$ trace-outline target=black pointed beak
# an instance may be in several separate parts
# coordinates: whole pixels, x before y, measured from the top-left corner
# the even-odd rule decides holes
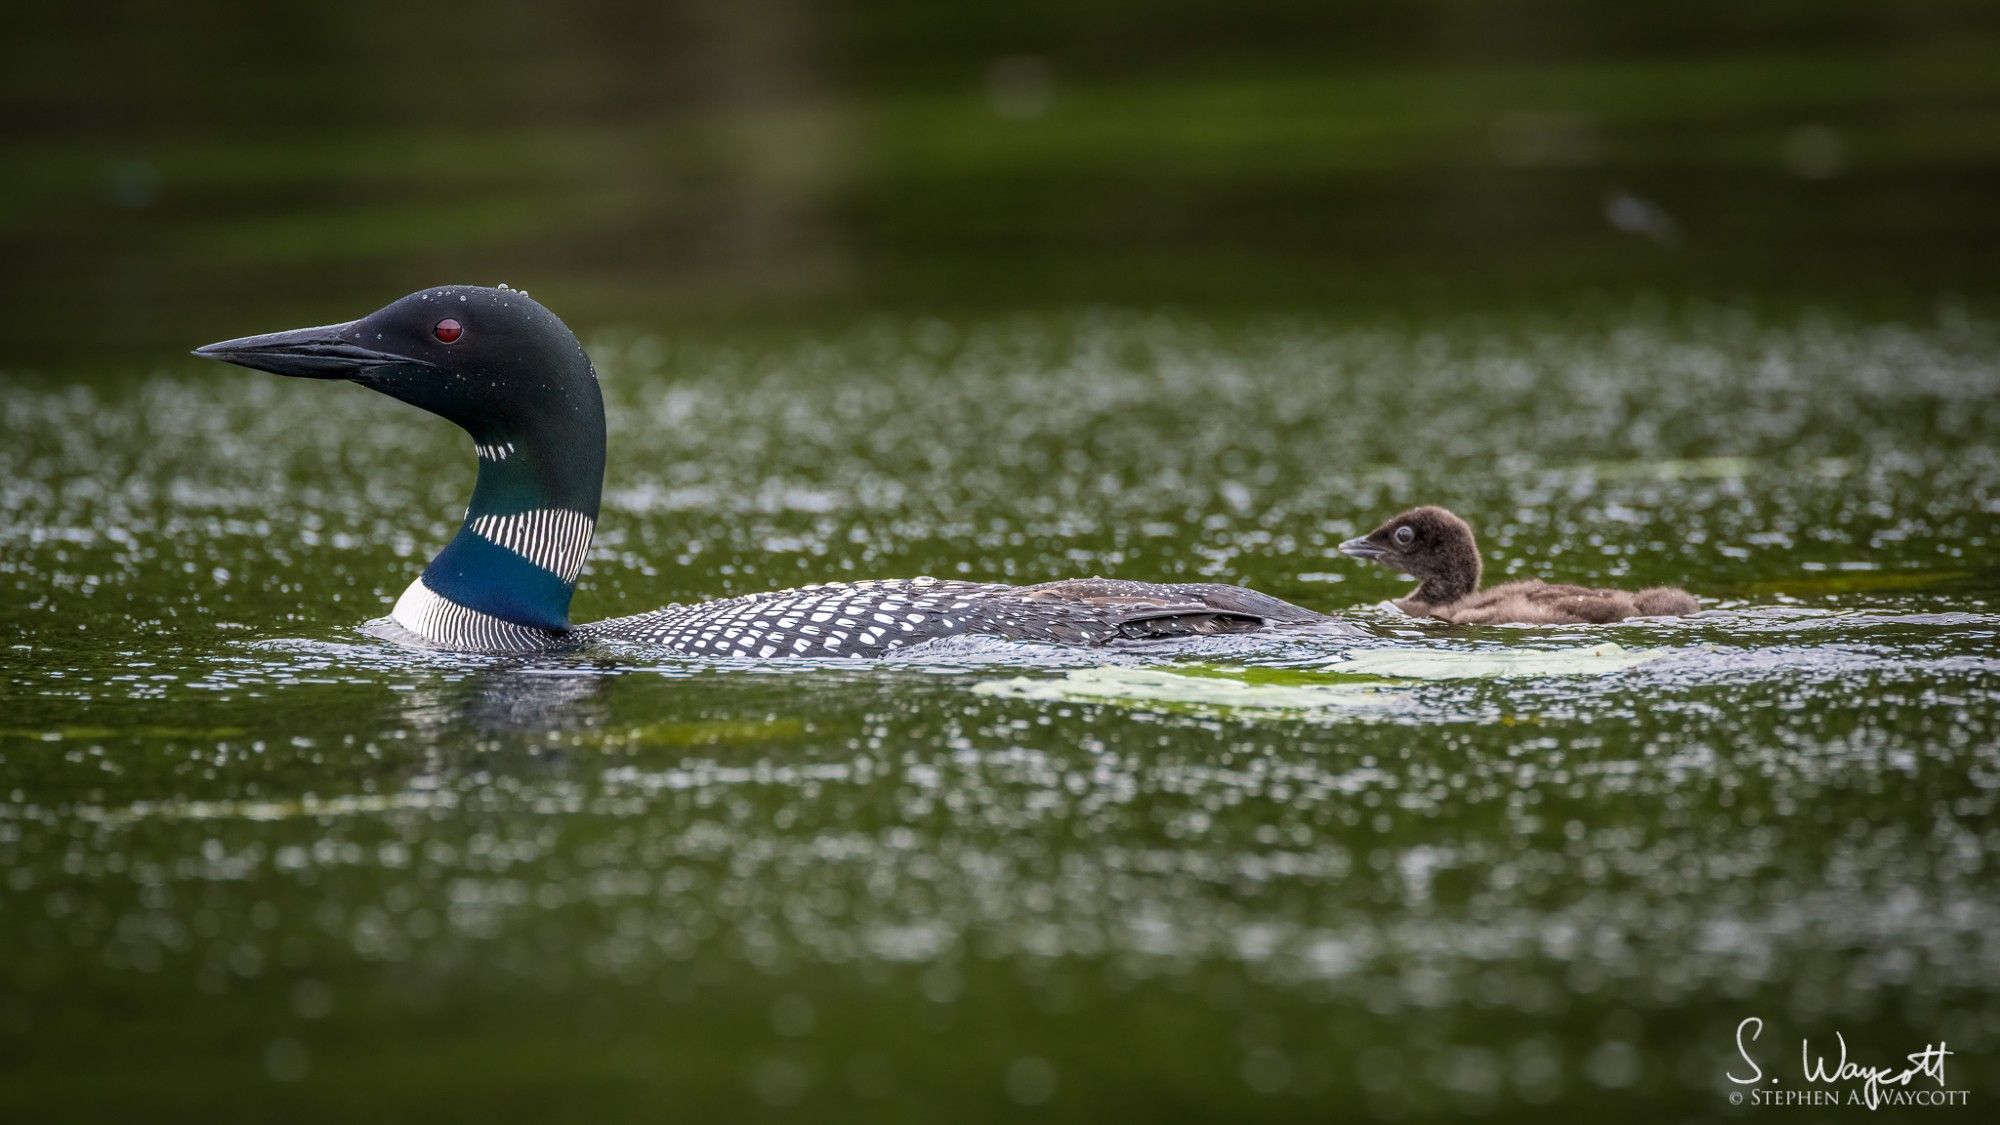
[[[1370,560],[1380,559],[1387,554],[1386,550],[1364,537],[1357,537],[1342,542],[1337,549],[1342,553],[1354,558]]]
[[[366,348],[348,338],[351,323],[296,329],[218,342],[195,349],[192,354],[282,375],[318,379],[357,379],[378,368],[412,362],[406,358]]]

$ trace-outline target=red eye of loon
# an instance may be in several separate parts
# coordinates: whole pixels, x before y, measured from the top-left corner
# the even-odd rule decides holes
[[[434,336],[441,342],[448,344],[456,342],[461,336],[463,332],[462,325],[455,319],[448,318],[438,321],[433,330]]]

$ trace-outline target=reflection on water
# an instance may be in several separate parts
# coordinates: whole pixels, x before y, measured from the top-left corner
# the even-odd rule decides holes
[[[602,725],[608,711],[603,697],[618,666],[614,664],[550,663],[515,659],[497,667],[474,668],[456,679],[425,679],[396,696],[401,723],[425,735],[470,731],[488,734],[511,732],[547,733],[590,729]]]

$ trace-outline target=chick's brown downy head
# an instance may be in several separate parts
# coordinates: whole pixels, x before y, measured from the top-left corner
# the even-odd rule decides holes
[[[1473,533],[1467,522],[1441,507],[1425,506],[1400,513],[1366,535],[1341,542],[1338,550],[1351,557],[1368,560],[1421,579],[1448,579],[1455,586],[1462,584],[1469,590],[1477,587],[1480,561]]]

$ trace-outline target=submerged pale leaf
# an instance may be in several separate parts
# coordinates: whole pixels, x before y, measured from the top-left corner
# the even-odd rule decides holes
[[[1324,672],[1348,675],[1364,675],[1392,679],[1456,679],[1602,675],[1642,664],[1667,654],[1663,649],[1629,650],[1613,642],[1580,648],[1556,650],[1494,650],[1472,651],[1408,650],[1360,652],[1323,668]]]
[[[1019,677],[978,682],[972,689],[979,694],[1033,700],[1106,703],[1211,713],[1358,716],[1382,713],[1407,701],[1409,693],[1382,681],[1602,675],[1660,658],[1664,650],[1628,650],[1614,643],[1565,650],[1429,651],[1362,652],[1320,667],[1285,669],[1196,665],[1176,669],[1110,666],[1075,669],[1055,678]]]
[[[1374,685],[1335,683],[1304,685],[1257,683],[1207,674],[1192,674],[1168,670],[1111,666],[1071,670],[1059,678],[1016,678],[978,682],[972,689],[979,694],[1025,699],[1157,706],[1168,709],[1245,714],[1291,714],[1316,712],[1351,715],[1381,712],[1396,706],[1404,698],[1401,692]]]

